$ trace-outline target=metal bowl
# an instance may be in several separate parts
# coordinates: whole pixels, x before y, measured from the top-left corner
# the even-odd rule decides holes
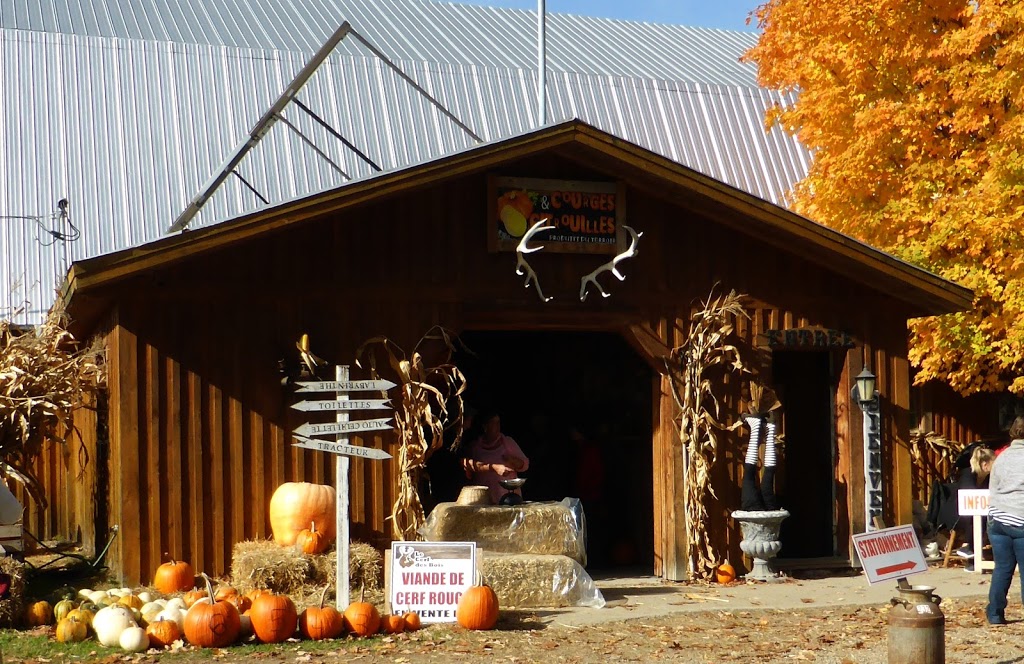
[[[514,490],[519,488],[523,486],[528,478],[519,478],[505,479],[499,480],[499,485],[508,490]]]

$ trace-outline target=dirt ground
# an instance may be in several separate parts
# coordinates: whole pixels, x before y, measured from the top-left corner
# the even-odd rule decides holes
[[[130,656],[95,652],[68,659],[57,656],[26,660],[6,658],[6,662],[18,661],[187,662],[213,661],[226,662],[311,663],[347,661],[406,664],[486,661],[498,663],[554,662],[575,663],[606,662],[752,662],[763,663],[804,661],[850,664],[887,663],[887,637],[884,607],[810,607],[798,610],[704,611],[578,627],[556,623],[544,624],[531,612],[507,612],[495,631],[471,632],[455,627],[433,626],[412,634],[363,640],[348,639],[314,646],[307,642],[293,642],[272,646],[241,646],[215,651],[186,648],[173,653]],[[985,626],[983,600],[952,600],[946,608],[946,663],[1024,662],[1024,620],[996,628]]]

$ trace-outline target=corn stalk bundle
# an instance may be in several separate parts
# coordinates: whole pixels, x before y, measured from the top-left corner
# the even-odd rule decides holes
[[[398,384],[399,397],[392,400],[400,445],[398,454],[399,474],[398,496],[390,516],[393,536],[400,541],[420,539],[419,531],[426,521],[419,493],[420,481],[427,461],[433,453],[443,446],[445,430],[453,429],[456,437],[452,444],[457,445],[461,437],[463,410],[462,394],[465,388],[465,377],[451,361],[456,337],[443,328],[434,326],[417,344],[411,357],[407,359],[401,348],[387,337],[375,337],[363,343],[357,351],[357,366],[367,365],[373,378],[380,378],[377,365],[378,350],[384,354],[393,375],[387,377]],[[431,350],[437,361],[432,363],[424,357]]]
[[[739,427],[741,420],[729,427],[720,422],[720,402],[715,390],[721,383],[722,372],[740,373],[746,371],[738,349],[730,340],[734,330],[733,320],[741,316],[750,318],[740,303],[743,297],[732,291],[726,295],[715,295],[716,285],[698,311],[691,315],[686,336],[682,344],[672,350],[665,363],[677,409],[676,424],[682,447],[686,508],[685,531],[687,536],[688,568],[691,575],[700,578],[708,578],[721,558],[716,553],[708,534],[707,497],[716,497],[710,482],[710,472],[716,461],[722,432]]]
[[[920,429],[910,431],[910,449],[912,464],[926,472],[931,478],[940,478],[944,476],[943,468],[949,469],[953,467],[958,456],[966,448],[967,444],[949,440],[931,431],[926,432]]]
[[[0,320],[0,481],[5,477],[11,477],[21,484],[37,503],[45,507],[46,501],[39,482],[32,472],[32,462],[46,440],[67,443],[75,432],[73,412],[98,393],[106,381],[102,364],[102,352],[98,346],[82,350],[66,327],[67,320],[63,312],[54,310],[42,325],[33,329],[20,328],[7,320]]]

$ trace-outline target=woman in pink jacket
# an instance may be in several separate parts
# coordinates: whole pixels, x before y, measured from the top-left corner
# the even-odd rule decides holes
[[[482,434],[470,443],[467,457],[464,461],[464,467],[468,478],[476,484],[487,486],[493,503],[498,503],[507,490],[500,486],[500,480],[517,478],[519,472],[527,471],[530,461],[515,441],[501,432],[500,416],[496,413],[484,414],[479,421],[482,428]]]

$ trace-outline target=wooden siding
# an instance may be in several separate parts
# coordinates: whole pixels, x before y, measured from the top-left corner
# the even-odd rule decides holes
[[[127,583],[147,578],[166,555],[186,559],[211,574],[228,574],[233,543],[268,537],[267,502],[277,484],[292,480],[334,483],[334,462],[328,455],[289,447],[288,432],[307,418],[288,407],[297,397],[280,383],[278,360],[296,361],[295,342],[303,332],[311,335],[314,352],[332,362],[350,363],[361,341],[385,334],[408,351],[433,324],[462,329],[568,329],[619,331],[655,369],[661,369],[656,350],[679,344],[694,306],[717,283],[750,295],[751,320],[737,320],[737,334],[764,367],[759,337],[767,329],[816,326],[847,331],[865,346],[880,381],[887,438],[905,438],[905,319],[896,300],[720,224],[701,198],[660,200],[655,182],[627,181],[630,224],[644,232],[638,257],[621,265],[626,281],[601,277],[612,297],[578,300],[579,279],[606,258],[538,252],[529,258],[552,302],[545,304],[514,273],[515,255],[487,253],[484,217],[487,206],[483,174],[397,195],[343,214],[335,214],[126,281],[104,293],[112,305],[114,323],[108,338],[110,385],[109,521],[122,530],[110,559]],[[655,571],[673,580],[686,578],[679,444],[672,421],[675,406],[664,379],[652,384]],[[837,467],[821,469],[845,488],[836,506],[837,537],[844,552],[849,534],[863,527],[859,417],[849,398],[850,377],[860,371],[860,349],[839,353],[835,394]],[[389,541],[388,515],[395,496],[395,463],[352,460],[352,536],[380,545]],[[741,434],[728,434],[713,475],[717,496],[708,503],[713,537],[739,561],[738,530],[727,515],[739,502]],[[609,179],[606,175],[551,156],[508,167],[503,174],[574,179]],[[738,413],[747,380],[722,377],[723,413]],[[888,479],[901,481],[907,467],[896,444],[886,455]],[[910,510],[896,494],[886,504],[887,518],[905,522]],[[396,452],[392,433],[364,438],[364,443]]]

